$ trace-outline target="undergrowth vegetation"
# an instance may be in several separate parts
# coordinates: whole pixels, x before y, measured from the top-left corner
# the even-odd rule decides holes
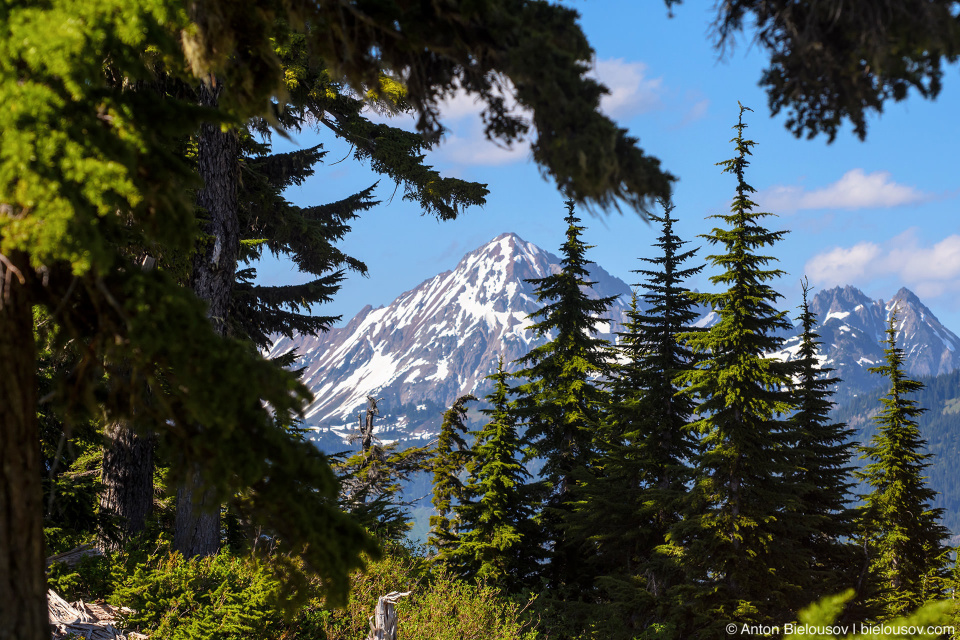
[[[510,599],[491,586],[459,580],[411,549],[390,545],[381,560],[370,562],[365,572],[354,574],[350,600],[345,608],[332,608],[324,603],[322,584],[313,580],[293,608],[277,556],[235,555],[225,550],[214,557],[186,559],[161,541],[150,555],[121,553],[85,558],[73,568],[55,563],[49,576],[49,585],[68,600],[105,600],[113,605],[134,610],[122,619],[123,627],[167,640],[363,640],[369,631],[369,620],[379,597],[395,591],[411,593],[396,606],[399,618],[398,640],[532,640],[539,637],[537,617],[528,598]]]

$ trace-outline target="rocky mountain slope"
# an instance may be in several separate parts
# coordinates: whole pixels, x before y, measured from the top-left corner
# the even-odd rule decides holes
[[[297,349],[299,358],[296,366],[305,368],[304,380],[316,395],[306,414],[306,424],[315,430],[317,442],[324,448],[338,448],[344,435],[354,429],[357,413],[366,406],[367,394],[381,399],[380,437],[389,439],[427,437],[437,430],[443,410],[460,394],[471,392],[481,396],[488,391],[483,377],[492,372],[500,355],[508,365],[528,351],[535,342],[527,315],[539,308],[530,279],[558,272],[560,258],[508,232],[464,256],[455,269],[439,274],[397,297],[388,307],[365,307],[347,325],[317,337],[282,338],[271,347],[271,356]],[[890,310],[898,308],[898,342],[906,351],[908,372],[914,376],[938,375],[960,368],[960,338],[944,327],[911,291],[901,288],[890,301],[872,300],[857,289],[849,286],[821,291],[810,301],[813,312],[818,313],[823,365],[836,369],[833,375],[842,379],[836,398],[841,403],[875,387],[883,381],[866,370],[882,361],[883,349],[881,344]],[[590,275],[595,282],[591,296],[620,296],[598,328],[601,336],[613,339],[623,321],[631,287],[596,265]],[[786,360],[795,357],[800,339],[790,335],[778,355]],[[716,320],[716,315],[705,308],[698,325],[707,326]]]
[[[832,375],[842,380],[835,397],[839,403],[874,388],[883,381],[878,377],[869,373],[868,369],[883,362],[883,341],[891,312],[896,308],[897,318],[896,326],[898,346],[905,351],[907,372],[913,377],[937,376],[960,368],[960,338],[941,324],[930,310],[908,289],[902,288],[888,301],[872,300],[852,285],[821,291],[811,300],[811,309],[818,317],[818,331],[822,344],[821,365],[835,369]],[[794,358],[799,348],[799,337],[793,337],[786,342],[780,355],[786,359]]]
[[[306,412],[306,425],[341,433],[352,429],[357,411],[365,407],[367,394],[381,399],[382,424],[409,437],[439,425],[439,415],[460,393],[483,391],[484,377],[494,370],[499,356],[508,364],[526,353],[535,343],[527,316],[538,308],[533,286],[524,280],[544,277],[559,270],[560,258],[508,232],[464,256],[455,269],[442,273],[397,297],[387,308],[364,307],[346,326],[317,337],[280,338],[269,352],[274,356],[296,348],[300,356],[296,367],[305,367],[304,380],[317,396]],[[589,275],[596,283],[590,296],[621,296],[608,312],[608,321],[597,326],[601,335],[610,338],[622,323],[630,287],[598,266]]]

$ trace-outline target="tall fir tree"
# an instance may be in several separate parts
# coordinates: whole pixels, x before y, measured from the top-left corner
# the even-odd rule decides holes
[[[454,507],[459,528],[457,543],[446,554],[450,563],[461,575],[478,578],[506,591],[513,592],[530,585],[537,573],[541,558],[538,529],[533,519],[539,498],[536,486],[530,483],[531,475],[523,465],[524,446],[509,397],[508,377],[500,357],[496,372],[487,378],[495,383],[493,390],[486,398],[492,408],[481,410],[490,420],[481,430],[474,432],[475,440],[468,465],[468,478],[461,503]]]
[[[949,549],[945,543],[950,533],[941,525],[942,509],[930,507],[937,493],[927,485],[924,474],[932,454],[923,452],[927,443],[921,436],[916,419],[926,410],[907,396],[923,388],[923,384],[906,376],[904,369],[904,351],[897,346],[896,308],[890,314],[885,343],[885,364],[869,370],[887,378],[891,390],[882,398],[883,410],[875,420],[879,428],[869,445],[860,447],[861,458],[869,463],[856,476],[872,490],[864,498],[859,520],[859,533],[868,555],[868,574],[860,593],[866,597],[866,608],[880,619],[887,620],[906,613],[932,599],[942,597],[948,575]]]
[[[597,459],[596,441],[605,395],[598,379],[608,371],[607,341],[596,337],[597,324],[614,298],[592,298],[587,291],[594,283],[588,280],[586,252],[589,248],[581,239],[583,228],[574,212],[575,202],[567,200],[566,241],[563,246],[560,271],[544,278],[528,280],[536,287],[537,300],[545,305],[531,315],[533,335],[549,340],[521,357],[519,363],[525,367],[514,375],[523,381],[518,388],[518,414],[525,424],[536,455],[544,460],[542,476],[552,489],[540,516],[551,551],[548,572],[552,587],[584,581],[585,576],[580,570],[583,540],[566,531],[576,500],[576,489]]]
[[[691,476],[690,462],[695,456],[697,440],[690,427],[695,407],[692,397],[682,394],[678,375],[696,368],[697,357],[677,336],[690,332],[698,314],[684,282],[702,270],[704,266],[682,267],[697,251],[683,249],[684,242],[673,231],[672,204],[663,202],[664,214],[651,217],[661,225],[656,258],[640,258],[652,267],[634,271],[645,278],[637,287],[645,289],[642,299],[646,310],[640,310],[636,294],[632,300],[627,323],[614,350],[620,363],[610,384],[611,402],[605,419],[610,436],[601,446],[602,454],[600,469],[588,485],[583,504],[580,526],[592,532],[597,545],[597,557],[603,564],[598,581],[634,632],[666,617],[654,605],[665,602],[664,593],[682,578],[673,559],[660,553],[671,527],[681,518]]]
[[[822,365],[819,359],[820,338],[816,332],[817,318],[808,305],[809,284],[805,279],[802,284],[801,327],[800,344],[797,352],[794,397],[797,409],[788,422],[792,433],[787,443],[793,459],[793,470],[785,480],[796,487],[797,499],[789,518],[789,528],[780,537],[791,549],[781,557],[794,560],[794,564],[781,567],[780,571],[790,578],[796,589],[791,608],[797,610],[824,597],[842,592],[854,585],[858,560],[856,547],[851,542],[855,532],[855,511],[851,506],[853,431],[843,423],[832,422],[829,414],[833,407],[832,396],[840,380],[829,376],[833,369]]]
[[[437,514],[430,517],[430,534],[427,543],[437,551],[437,558],[440,562],[446,559],[452,545],[456,543],[458,527],[455,516],[452,520],[454,506],[463,500],[464,487],[460,477],[464,470],[470,455],[470,448],[463,437],[467,430],[465,422],[467,411],[466,403],[478,400],[475,396],[468,394],[459,397],[444,414],[434,456],[431,462],[433,470],[433,493],[432,502]]]
[[[725,292],[692,294],[694,300],[716,311],[719,320],[706,331],[688,334],[683,339],[702,358],[697,369],[680,376],[686,393],[698,401],[695,428],[701,433],[701,448],[696,457],[695,481],[685,517],[672,528],[671,538],[683,557],[688,585],[675,591],[683,601],[692,604],[692,611],[678,605],[679,624],[699,626],[699,635],[720,637],[724,633],[720,621],[773,623],[789,616],[787,597],[793,587],[774,569],[785,561],[776,537],[792,524],[784,519],[797,500],[783,480],[792,470],[787,450],[789,425],[783,416],[794,408],[790,390],[792,365],[766,356],[782,344],[778,331],[792,327],[784,313],[773,306],[781,296],[768,283],[783,273],[767,266],[776,258],[758,252],[778,242],[786,232],[766,230],[760,222],[771,213],[757,213],[749,196],[754,190],[744,179],[753,142],[745,138],[742,106],[734,140],[736,157],[720,163],[724,172],[733,174],[737,183],[730,213],[714,216],[727,225],[703,236],[711,245],[719,245],[724,251],[707,258],[721,273],[710,277],[712,284],[726,286]]]

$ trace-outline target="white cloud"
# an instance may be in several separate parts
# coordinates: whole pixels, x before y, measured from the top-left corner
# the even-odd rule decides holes
[[[647,79],[647,65],[641,62],[628,62],[622,59],[595,60],[592,76],[608,87],[609,93],[601,97],[601,109],[612,119],[623,119],[661,108],[662,78]]]
[[[509,148],[486,139],[480,115],[484,108],[484,102],[462,90],[457,90],[439,103],[440,121],[448,131],[442,141],[430,155],[429,163],[448,163],[464,166],[494,166],[526,161],[531,157],[529,139],[536,135],[535,131],[528,132],[527,140],[516,142]],[[639,62],[629,62],[622,59],[594,60],[590,75],[604,84],[611,92],[601,98],[601,110],[612,119],[625,119],[661,107],[662,78],[647,78],[647,66]],[[407,114],[396,117],[373,116],[375,120],[407,127],[413,125],[414,119]],[[503,95],[507,96],[507,105],[516,106],[511,97],[513,93],[509,80],[503,79]],[[528,112],[518,109],[514,112],[530,120]]]
[[[924,202],[932,199],[933,195],[893,181],[889,172],[877,171],[869,174],[858,168],[848,171],[836,182],[825,187],[808,191],[798,186],[777,186],[758,192],[754,198],[762,208],[777,213],[790,213],[801,210],[835,209],[887,208]]]
[[[836,247],[815,256],[805,265],[805,273],[815,283],[822,286],[833,286],[861,281],[875,263],[881,253],[880,247],[874,243],[862,242],[848,248]]]
[[[931,245],[925,245],[917,238],[916,229],[911,229],[880,245],[869,242],[862,242],[850,247],[836,247],[816,255],[807,262],[805,270],[812,282],[821,286],[833,286],[843,284],[863,286],[874,280],[891,276],[895,277],[898,283],[908,287],[920,296],[933,298],[944,294],[960,292],[960,235],[950,235]]]
[[[460,165],[487,166],[497,166],[527,160],[530,156],[530,147],[527,141],[516,142],[509,148],[485,138],[480,123],[472,123],[465,131],[461,130],[461,135],[453,134],[447,136],[432,155],[434,158]]]
[[[678,125],[677,128],[682,128],[704,117],[707,113],[709,108],[710,102],[708,99],[701,99],[692,105],[687,111]]]

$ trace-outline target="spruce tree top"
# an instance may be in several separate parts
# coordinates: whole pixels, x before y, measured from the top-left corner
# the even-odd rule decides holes
[[[737,186],[730,213],[710,216],[727,224],[726,228],[714,227],[711,232],[700,236],[713,245],[720,245],[726,252],[707,256],[708,260],[724,272],[710,277],[712,284],[725,286],[726,290],[720,293],[692,293],[692,299],[717,311],[721,321],[709,332],[688,335],[688,342],[698,351],[739,353],[757,356],[774,351],[782,342],[776,331],[793,327],[783,311],[777,311],[773,304],[783,297],[767,283],[785,274],[781,269],[769,269],[766,265],[777,261],[776,257],[756,252],[781,240],[787,231],[771,231],[761,226],[761,220],[775,214],[753,211],[756,204],[749,197],[756,190],[745,181],[744,174],[755,142],[744,138],[743,113],[749,108],[741,107],[738,123],[734,128],[738,134],[731,140],[736,146],[736,157],[716,164],[736,177]]]
[[[530,330],[540,337],[549,337],[550,341],[534,348],[518,361],[527,367],[514,375],[527,380],[520,387],[519,413],[528,421],[528,436],[534,440],[538,454],[547,458],[543,475],[555,482],[568,477],[571,470],[590,459],[602,392],[590,379],[608,370],[606,359],[607,341],[596,337],[598,323],[614,297],[591,299],[586,290],[595,283],[588,280],[586,252],[591,247],[583,243],[580,237],[583,230],[574,212],[575,202],[567,200],[566,241],[562,247],[561,271],[543,278],[527,280],[535,285],[538,302],[546,303],[529,317],[535,321]]]

